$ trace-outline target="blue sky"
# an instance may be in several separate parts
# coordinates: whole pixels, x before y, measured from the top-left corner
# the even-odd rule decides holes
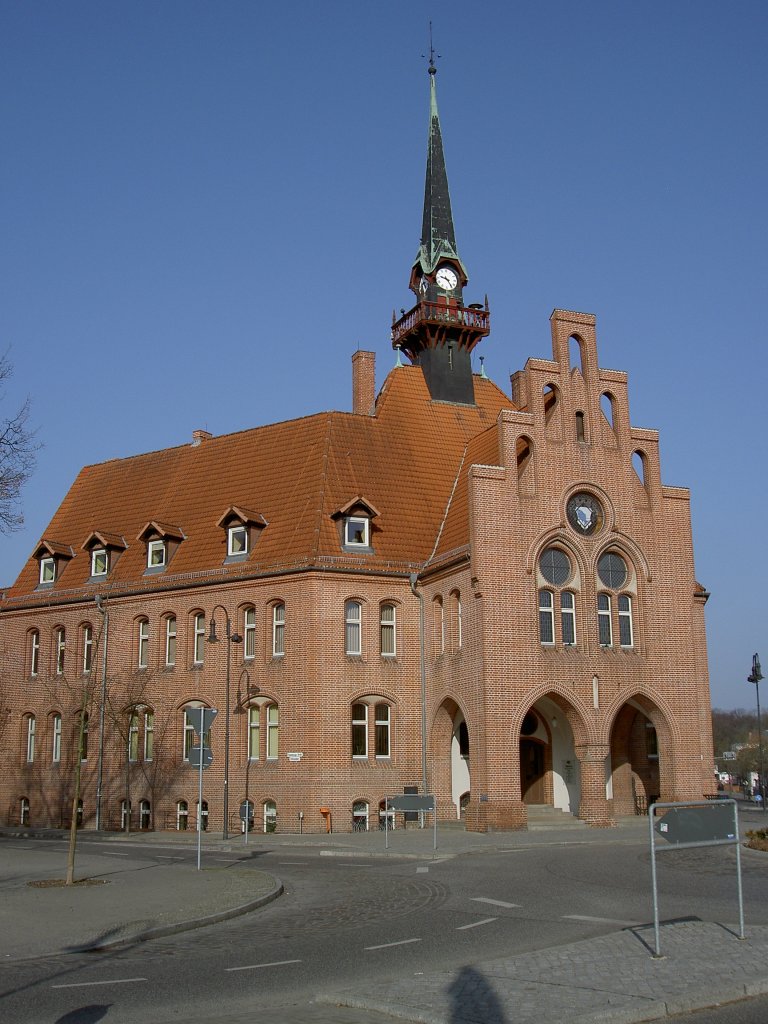
[[[9,346],[16,373],[0,409],[5,414],[30,394],[42,452],[24,496],[25,528],[0,540],[0,583],[11,584],[82,465],[184,443],[199,426],[220,434],[326,409],[351,408],[350,356],[358,346],[376,351],[378,384],[394,362],[388,335],[392,310],[409,305],[408,274],[419,241],[428,107],[428,22],[434,21],[439,101],[459,250],[470,273],[467,302],[490,297],[494,332],[482,344],[488,375],[503,387],[528,356],[550,357],[549,314],[556,307],[596,313],[601,366],[629,371],[632,423],[660,430],[663,482],[691,486],[697,577],[713,594],[706,609],[713,704],[753,707],[755,690],[746,680],[755,650],[767,665],[764,532],[768,495],[764,446],[768,405],[761,387],[768,365],[762,308],[768,279],[768,145],[764,109],[768,88],[768,4],[695,0],[620,2],[351,3],[70,0],[0,0],[0,347]]]

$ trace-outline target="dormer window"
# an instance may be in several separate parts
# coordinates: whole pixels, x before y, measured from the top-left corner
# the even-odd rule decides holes
[[[258,512],[247,509],[242,506],[232,506],[226,509],[216,525],[226,531],[226,538],[227,546],[226,550],[225,563],[234,563],[246,560],[257,542],[260,533],[267,525],[266,519]]]
[[[53,586],[59,579],[69,560],[73,558],[74,553],[71,546],[43,538],[33,553],[33,558],[37,559],[39,568],[39,586],[44,588]]]
[[[153,569],[163,568],[166,564],[167,558],[166,543],[164,539],[150,540],[147,547],[147,567]]]
[[[106,576],[109,562],[107,549],[103,548],[92,549],[91,556],[91,577],[97,577]]]
[[[373,532],[373,520],[380,514],[370,501],[361,495],[359,495],[332,513],[332,518],[337,521],[340,537],[341,545],[344,550],[359,553],[373,553],[372,536]]]
[[[177,549],[185,539],[185,535],[179,526],[154,520],[146,524],[144,528],[137,537],[138,541],[146,545],[146,568],[143,574],[148,575],[164,572],[174,556]]]
[[[56,578],[56,561],[54,557],[50,556],[40,559],[40,573],[39,582],[43,585],[54,583]]]
[[[370,521],[367,517],[359,516],[350,516],[344,520],[344,546],[366,547],[370,547],[369,531],[370,533]]]
[[[232,557],[244,555],[248,554],[248,532],[246,526],[242,524],[235,524],[228,527],[228,556]]]
[[[122,535],[101,530],[97,530],[90,534],[81,548],[88,553],[90,560],[90,577],[89,582],[100,582],[111,572],[113,571],[118,560],[127,547],[126,541]]]

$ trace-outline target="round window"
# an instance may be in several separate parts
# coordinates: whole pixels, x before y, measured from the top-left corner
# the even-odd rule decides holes
[[[565,584],[571,576],[571,563],[567,554],[559,548],[548,548],[541,554],[539,566],[541,573],[545,580],[552,585],[559,586]]]
[[[598,562],[598,574],[601,581],[605,586],[611,589],[619,589],[624,585],[627,579],[627,567],[623,558],[612,551],[601,556]]]

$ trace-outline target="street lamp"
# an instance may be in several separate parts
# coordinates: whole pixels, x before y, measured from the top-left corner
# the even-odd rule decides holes
[[[225,637],[227,641],[226,675],[225,712],[225,748],[223,794],[223,813],[224,817],[223,830],[223,839],[228,839],[228,792],[229,770],[230,724],[230,681],[231,659],[231,645],[242,643],[242,637],[236,632],[231,632],[231,622],[225,608],[219,604],[214,607],[211,614],[211,621],[208,642],[215,643],[220,640],[216,634],[215,613],[219,607],[225,614]]]
[[[756,685],[757,711],[758,745],[759,759],[759,790],[761,797],[761,803],[763,811],[765,811],[765,797],[763,781],[763,758],[762,735],[759,696],[759,682],[763,679],[759,657],[758,653],[754,653],[752,661],[752,671],[746,680]]]

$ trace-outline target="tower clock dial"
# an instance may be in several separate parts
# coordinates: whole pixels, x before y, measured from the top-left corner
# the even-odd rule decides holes
[[[449,267],[442,267],[437,270],[435,278],[437,285],[442,289],[448,291],[455,289],[458,283],[458,278],[456,273]]]

